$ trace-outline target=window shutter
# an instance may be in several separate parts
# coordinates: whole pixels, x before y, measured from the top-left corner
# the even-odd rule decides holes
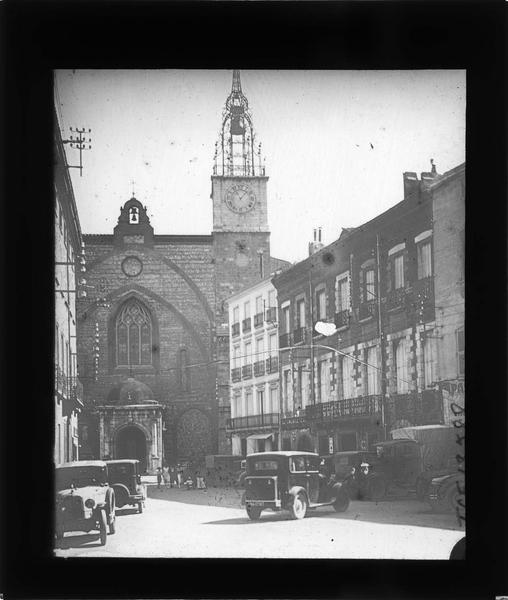
[[[365,295],[364,288],[364,273],[365,273],[363,269],[361,269],[359,273],[359,293],[360,303],[363,303],[365,299],[364,296]]]
[[[407,288],[407,287],[409,283],[413,279],[411,275],[411,267],[409,257],[408,249],[407,248],[402,253],[403,257],[404,265],[403,263],[404,277],[404,282],[403,289]]]
[[[387,275],[386,280],[386,292],[388,293],[392,290],[393,286],[392,279],[393,263],[393,259],[389,258],[387,261],[386,272]]]

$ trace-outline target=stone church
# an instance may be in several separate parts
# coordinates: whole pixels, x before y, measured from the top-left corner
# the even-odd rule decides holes
[[[89,234],[84,237],[89,294],[78,304],[78,368],[84,388],[85,407],[80,420],[80,458],[139,458],[144,471],[152,472],[159,466],[184,461],[202,461],[205,454],[227,454],[232,451],[225,432],[225,422],[229,415],[229,346],[227,298],[289,264],[270,256],[270,236],[267,218],[267,178],[261,155],[261,145],[256,142],[247,99],[242,91],[239,71],[234,71],[232,87],[224,108],[211,179],[211,207],[213,211],[213,230],[210,235],[191,235],[155,232],[147,214],[147,207],[133,197],[121,207],[117,225],[111,234]]]

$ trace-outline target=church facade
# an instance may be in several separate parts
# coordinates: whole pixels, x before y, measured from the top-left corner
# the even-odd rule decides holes
[[[162,234],[154,231],[147,214],[147,207],[133,197],[121,207],[117,225],[111,234],[84,235],[89,295],[78,303],[78,366],[84,389],[84,410],[80,420],[80,458],[138,458],[146,471],[153,472],[157,467],[183,461],[200,462],[206,454],[231,454],[230,442],[226,435],[226,422],[229,417],[229,344],[227,298],[289,264],[271,257],[267,211],[267,181],[260,148],[256,143],[247,99],[242,91],[239,71],[234,71],[232,88],[224,109],[220,134],[215,149],[211,196],[213,230],[210,235]]]

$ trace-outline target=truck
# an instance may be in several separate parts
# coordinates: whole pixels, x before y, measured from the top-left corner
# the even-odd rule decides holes
[[[443,425],[426,425],[395,429],[390,432],[392,439],[374,444],[375,458],[355,469],[348,480],[351,496],[361,499],[379,500],[390,494],[414,492],[420,501],[425,499],[432,479],[452,473],[458,469],[456,457],[460,450],[457,444],[457,436],[455,427]]]

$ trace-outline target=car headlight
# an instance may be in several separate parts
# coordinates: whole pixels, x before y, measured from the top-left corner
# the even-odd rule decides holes
[[[86,507],[91,509],[94,508],[95,504],[95,500],[91,498],[90,498],[85,501],[85,505]]]

